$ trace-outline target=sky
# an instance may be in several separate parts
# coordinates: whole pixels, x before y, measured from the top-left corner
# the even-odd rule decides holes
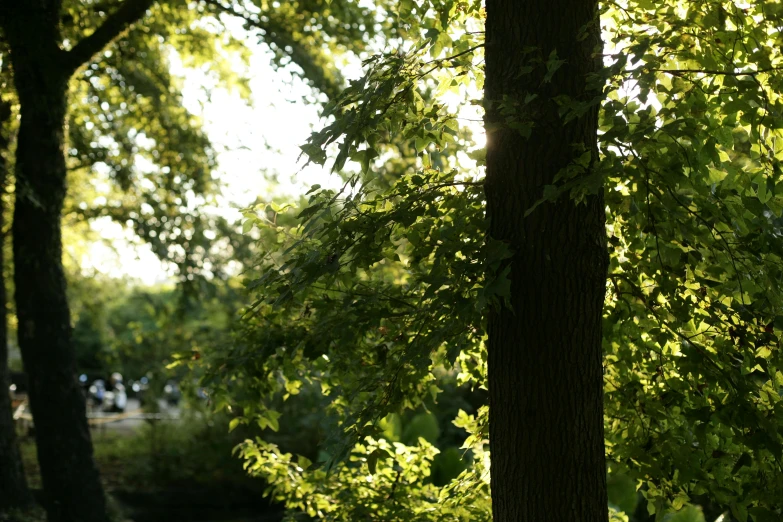
[[[312,130],[317,130],[320,124],[317,105],[305,103],[303,97],[313,92],[301,79],[286,70],[275,70],[271,64],[271,53],[257,38],[237,25],[231,28],[233,35],[243,37],[252,52],[248,70],[252,99],[250,105],[236,92],[231,92],[217,85],[212,78],[200,70],[184,68],[175,51],[171,54],[172,72],[184,78],[183,98],[185,107],[203,120],[204,128],[218,153],[218,175],[224,186],[218,206],[210,210],[229,219],[240,219],[240,210],[259,198],[269,200],[274,196],[296,195],[305,192],[314,184],[340,187],[340,178],[317,164],[303,168],[299,146],[304,143]],[[95,271],[114,277],[130,277],[148,286],[170,280],[171,274],[146,245],[134,240],[134,233],[107,219],[94,222],[93,229],[102,240],[92,243],[80,260],[85,272]],[[342,73],[349,77],[360,74],[359,66]]]
[[[231,220],[240,218],[240,210],[258,198],[268,201],[275,196],[300,194],[316,183],[326,187],[339,188],[342,184],[338,176],[330,174],[326,168],[314,165],[303,168],[303,162],[299,161],[300,145],[304,143],[311,132],[324,124],[318,117],[319,106],[304,101],[304,97],[312,94],[312,90],[290,71],[274,69],[271,64],[271,52],[258,40],[258,36],[244,30],[238,20],[223,18],[233,36],[244,40],[251,53],[247,74],[253,101],[249,104],[236,92],[231,92],[215,84],[215,80],[200,70],[185,69],[172,48],[172,73],[184,78],[183,100],[186,108],[203,119],[205,130],[218,152],[218,175],[224,186],[218,206],[209,210]],[[135,241],[133,233],[107,219],[93,223],[94,230],[103,240],[92,244],[80,261],[85,272],[96,271],[115,277],[132,277],[149,286],[171,279],[171,273],[157,258],[148,246]],[[458,109],[463,125],[470,126],[479,147],[483,139],[480,109],[474,105]],[[360,64],[355,63],[340,71],[348,80],[361,74]],[[638,92],[637,86],[629,84],[620,94],[634,98]],[[459,105],[460,99],[448,100],[448,94],[442,101],[449,105]],[[604,52],[612,53],[617,51],[608,41]],[[467,158],[458,157],[460,164],[467,163]],[[652,96],[648,103],[658,105]]]
[[[173,74],[184,78],[183,103],[188,110],[202,119],[204,128],[218,153],[217,174],[224,187],[218,206],[209,210],[230,220],[240,219],[240,211],[258,198],[268,201],[277,196],[294,196],[305,192],[315,183],[325,187],[339,189],[343,183],[339,176],[330,174],[327,168],[316,165],[303,166],[299,146],[304,144],[311,132],[322,127],[326,123],[319,119],[319,105],[303,101],[304,97],[313,95],[313,90],[290,70],[275,70],[271,64],[271,52],[259,40],[257,35],[245,30],[236,19],[223,18],[233,37],[243,40],[252,53],[245,74],[250,79],[251,103],[244,101],[239,93],[229,91],[216,84],[216,80],[199,70],[185,68],[172,47],[170,59]],[[93,222],[92,227],[101,240],[92,243],[80,260],[83,273],[99,272],[112,277],[128,277],[148,286],[173,280],[173,272],[155,256],[149,246],[138,241],[133,233],[108,219]],[[447,93],[440,99],[463,119],[462,124],[471,128],[477,147],[484,142],[480,107],[464,103],[460,96]],[[357,78],[363,73],[358,59],[347,59],[347,65],[341,66],[340,73],[348,80]],[[461,152],[458,156],[459,164],[469,170],[475,169],[475,162]],[[469,93],[468,97],[481,97],[476,93]],[[244,68],[238,61],[235,67]]]

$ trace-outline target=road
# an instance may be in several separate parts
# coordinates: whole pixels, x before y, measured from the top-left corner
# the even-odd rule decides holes
[[[142,408],[138,399],[129,399],[124,413],[117,413],[94,411],[88,414],[91,427],[96,430],[102,432],[108,431],[117,432],[130,433],[149,422],[170,422],[179,420],[180,410],[177,406],[171,406],[164,400],[159,400],[159,413],[153,414],[146,413]]]
[[[127,408],[121,413],[105,412],[88,408],[87,416],[91,428],[100,432],[110,431],[114,432],[131,433],[148,422],[176,422],[180,417],[180,408],[176,406],[171,406],[164,400],[159,400],[159,413],[148,413],[143,410],[138,399],[128,399]],[[26,433],[33,425],[33,418],[24,400],[14,411],[14,420],[21,432]]]

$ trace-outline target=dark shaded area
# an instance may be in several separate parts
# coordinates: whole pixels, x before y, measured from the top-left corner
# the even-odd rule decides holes
[[[4,241],[0,240],[0,511],[12,508],[22,508],[30,504],[32,499],[28,489],[19,452],[13,416],[13,406],[8,390],[10,384],[14,382],[14,376],[9,373],[8,360],[8,347],[7,294],[5,282],[5,254]],[[10,143],[10,137],[7,132],[6,124],[11,116],[10,105],[0,98],[0,190],[5,191],[8,180],[8,173],[6,153]],[[0,234],[5,227],[5,202],[0,196]]]
[[[113,496],[121,505],[126,513],[136,522],[158,522],[164,520],[168,522],[275,522],[282,519],[283,508],[272,503],[255,492],[236,488],[208,488],[195,484],[187,485],[183,484],[163,491],[149,492],[119,490],[113,491]]]

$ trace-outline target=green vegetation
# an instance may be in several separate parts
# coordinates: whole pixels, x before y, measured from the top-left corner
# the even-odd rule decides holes
[[[187,496],[191,490],[205,496],[200,507],[228,506],[242,502],[264,506],[260,500],[265,486],[265,482],[248,477],[239,461],[232,454],[232,449],[241,439],[240,433],[233,437],[226,437],[225,419],[209,417],[203,412],[188,414],[184,420],[175,424],[168,421],[145,425],[130,433],[99,427],[93,433],[94,459],[101,473],[103,486],[107,490],[110,519],[119,522],[127,520],[136,512],[153,511],[154,506],[145,506],[143,502],[153,499],[164,504],[169,503],[173,517],[187,517],[188,510],[176,501],[167,500],[167,496]],[[37,489],[41,487],[40,471],[37,463],[34,440],[28,438],[20,445],[30,487]],[[8,521],[45,520],[42,512],[35,510],[26,518],[10,512]]]
[[[606,442],[612,500],[638,520],[678,512],[691,502],[704,506],[712,520],[725,511],[738,520],[776,520],[781,514],[780,421],[781,364],[779,350],[781,297],[777,191],[781,162],[779,40],[774,7],[764,3],[743,8],[718,2],[630,3],[603,6],[604,39],[611,44],[602,70],[587,77],[588,85],[604,85],[602,94],[584,98],[532,90],[502,101],[490,124],[513,129],[528,140],[536,139],[538,112],[554,102],[561,120],[574,123],[599,103],[598,151],[582,149],[519,209],[529,221],[554,230],[568,207],[589,208],[596,194],[605,194],[610,253],[603,331]],[[433,519],[477,519],[478,515],[453,509],[480,509],[489,518],[488,474],[482,458],[475,458],[473,467],[440,491],[426,486],[433,449],[426,443],[399,451],[379,444],[384,416],[412,409],[437,391],[434,372],[457,367],[463,382],[475,387],[487,387],[486,317],[511,300],[519,322],[539,313],[519,299],[545,274],[533,272],[522,288],[515,286],[513,243],[486,240],[481,170],[459,161],[464,150],[483,164],[484,154],[466,139],[459,110],[437,98],[448,91],[465,105],[480,103],[479,87],[489,83],[482,68],[484,10],[467,2],[409,2],[401,9],[416,45],[367,60],[366,75],[344,92],[333,107],[336,119],[302,147],[313,162],[324,163],[330,143],[340,143],[332,168],[342,169],[350,158],[359,165],[342,192],[314,187],[307,205],[297,211],[300,227],[278,227],[262,214],[247,219],[279,233],[250,288],[258,299],[246,314],[246,338],[215,363],[229,366],[237,383],[212,382],[230,395],[233,386],[294,396],[301,383],[318,383],[329,400],[328,411],[339,420],[332,461],[338,479],[282,455],[266,442],[248,443],[244,450],[253,471],[274,478],[275,495],[295,509],[313,510],[304,483],[328,498],[346,498],[343,510],[333,504],[326,519],[339,519],[347,509],[364,506],[378,520]],[[553,377],[537,392],[550,397],[561,386],[578,397],[580,386],[556,380],[559,361],[536,353],[562,349],[543,338],[514,369],[522,386],[536,371]],[[391,139],[409,141],[419,153],[417,168],[379,177]],[[463,448],[482,456],[492,421],[485,409],[457,420],[468,431]],[[401,467],[411,505],[395,506],[381,488],[367,501],[358,484],[384,476],[387,490]],[[555,52],[539,55],[533,49],[518,77],[542,73],[542,85],[556,80],[565,63]],[[264,402],[240,401],[250,418],[279,420]],[[531,306],[549,307],[558,288],[551,286]],[[528,327],[563,329],[570,319],[560,307],[561,320]],[[535,480],[501,474],[497,483]],[[547,361],[526,374],[525,361]],[[626,492],[628,483],[640,490],[641,500]],[[691,508],[676,517],[699,518]],[[411,468],[399,463],[410,452]],[[499,132],[490,127],[490,145]],[[489,390],[493,387],[490,349]]]
[[[574,0],[230,1],[45,1],[40,10],[21,2],[0,10],[0,176],[9,188],[2,197],[2,217],[11,227],[1,263],[12,297],[6,311],[29,377],[35,439],[17,434],[5,394],[6,352],[0,349],[0,520],[42,520],[27,491],[34,490],[50,522],[95,522],[145,516],[139,502],[161,510],[167,494],[199,507],[197,497],[213,497],[276,517],[279,503],[284,520],[380,521],[772,522],[783,519],[783,220],[783,10],[778,3],[713,0]],[[306,194],[262,194],[236,224],[223,217],[217,152],[201,120],[185,108],[185,81],[171,72],[174,61],[195,69],[251,104],[248,36],[264,41],[274,67],[301,76],[313,89],[300,103],[317,104],[324,118],[301,148],[305,161],[331,171],[344,186],[313,185]],[[81,263],[101,224],[117,223],[171,268],[171,281],[153,286],[89,271]],[[83,393],[74,376],[107,377],[113,372],[148,382],[141,411],[152,416],[131,429],[99,427],[88,436]],[[183,391],[180,404],[163,400],[174,383]]]
[[[127,490],[147,492],[188,487],[197,485],[228,489],[233,487],[246,490],[250,494],[260,494],[263,490],[263,483],[249,478],[242,468],[241,462],[232,456],[232,449],[241,439],[225,436],[226,421],[216,418],[205,421],[204,417],[191,415],[180,423],[174,424],[164,421],[145,425],[131,433],[118,432],[110,429],[95,429],[93,439],[95,460],[101,471],[103,481],[108,490]],[[40,488],[41,484],[33,439],[28,439],[20,446],[31,487]]]

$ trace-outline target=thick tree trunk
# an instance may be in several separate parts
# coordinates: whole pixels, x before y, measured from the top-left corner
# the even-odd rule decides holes
[[[13,231],[14,276],[19,343],[25,368],[29,378],[29,397],[35,424],[36,442],[49,522],[107,522],[103,491],[93,459],[84,401],[77,379],[64,272],[62,264],[61,213],[66,190],[66,168],[63,148],[67,83],[70,72],[63,65],[63,52],[58,48],[59,38],[58,26],[59,2],[52,0],[31,0],[8,7],[12,18],[2,21],[9,44],[15,84],[21,107],[21,118],[17,144],[15,173],[16,177]]]
[[[0,514],[12,508],[24,508],[32,503],[32,497],[28,488],[17,443],[11,400],[8,392],[10,383],[8,363],[6,290],[4,277],[5,253],[3,236],[5,209],[0,195]],[[0,99],[0,191],[5,191],[8,175],[7,155],[10,142],[9,125],[11,114],[10,105]]]
[[[601,66],[595,54],[600,41],[596,0],[487,0],[486,45],[486,92],[488,141],[486,191],[490,238],[506,242],[511,248],[511,308],[499,307],[489,315],[489,365],[491,477],[493,513],[495,522],[604,522],[608,521],[603,427],[602,338],[601,326],[607,264],[603,195],[594,195],[577,205],[565,194],[555,203],[544,203],[524,217],[559,171],[582,154],[575,144],[597,156],[597,109],[590,110],[583,117],[564,125],[552,98],[561,94],[586,101],[599,94],[586,89],[586,76]],[[546,82],[547,66],[530,62],[536,57],[546,62],[554,49],[563,64]],[[528,121],[534,125],[529,139],[507,125],[510,111],[515,122]],[[538,94],[536,98],[525,105],[527,94]]]

